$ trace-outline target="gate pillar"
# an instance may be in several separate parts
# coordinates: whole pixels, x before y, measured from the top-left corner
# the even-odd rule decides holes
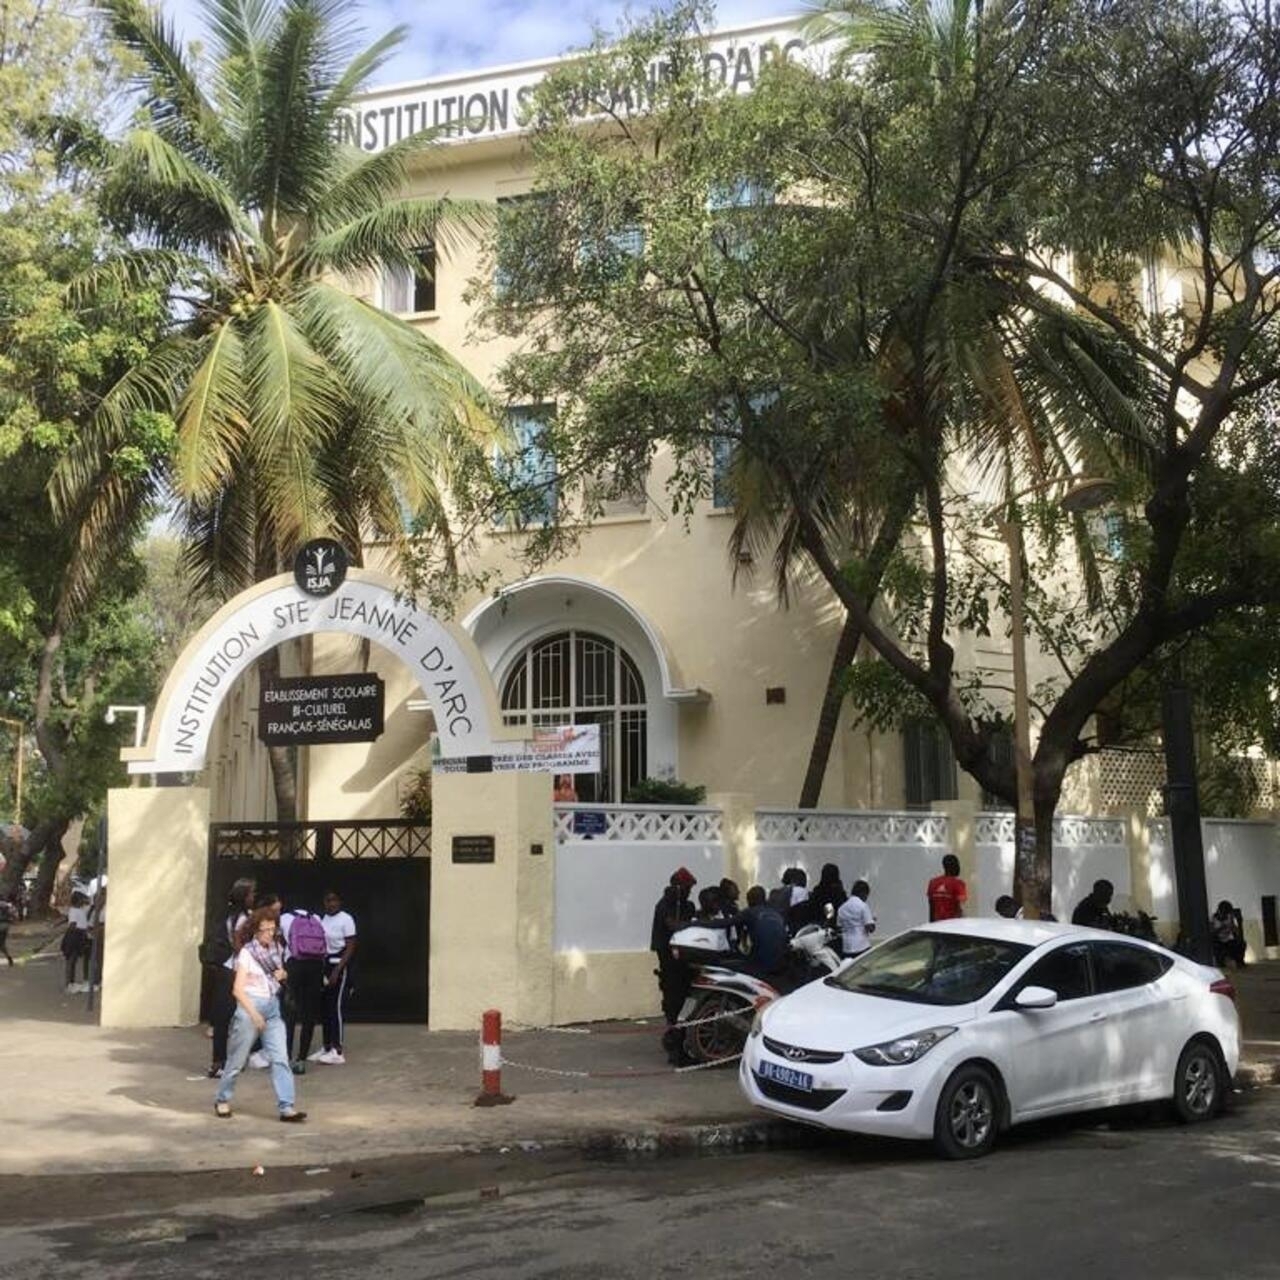
[[[201,787],[112,788],[108,795],[108,887],[101,1011],[102,1027],[164,1027],[194,1024],[198,1020],[201,973],[197,952],[204,926],[208,850],[209,791]]]
[[[540,773],[501,773],[449,774],[436,772],[432,789],[432,856],[429,985],[429,1025],[433,1029],[475,1029],[482,1011],[497,1007],[509,1020],[547,1025],[553,1016],[554,830],[551,775]]]

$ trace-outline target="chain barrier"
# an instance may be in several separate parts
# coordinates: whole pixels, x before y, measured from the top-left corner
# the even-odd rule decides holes
[[[529,1024],[504,1019],[504,1027],[512,1031],[529,1034],[538,1033],[582,1036],[644,1034],[689,1028],[729,1018],[743,1018],[754,1016],[757,1006],[752,1005],[728,1010],[701,1018],[666,1023],[653,1020],[634,1020],[626,1025],[620,1025],[603,1028],[586,1027],[576,1028]]]
[[[711,1069],[739,1060],[743,1055],[739,1052],[711,1062],[699,1063],[681,1067],[630,1069],[611,1071],[589,1071],[547,1067],[513,1060],[503,1056],[501,1062],[503,1066],[525,1071],[535,1074],[580,1079],[621,1079],[655,1077],[673,1074],[684,1074]]]

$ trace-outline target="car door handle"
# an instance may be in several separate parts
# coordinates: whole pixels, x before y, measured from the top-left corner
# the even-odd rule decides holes
[[[1091,1015],[1090,1019],[1090,1023],[1100,1023],[1106,1021],[1109,1015],[1107,1013],[1099,1011]]]

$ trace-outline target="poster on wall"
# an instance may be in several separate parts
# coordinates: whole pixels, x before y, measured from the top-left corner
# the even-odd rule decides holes
[[[342,675],[289,677],[265,682],[259,691],[258,736],[268,746],[370,742],[381,736],[384,728],[384,683],[379,676],[368,672]]]
[[[595,723],[536,729],[531,739],[495,745],[494,755],[486,758],[487,768],[476,770],[474,757],[446,757],[441,755],[438,736],[432,739],[433,768],[441,773],[490,772],[544,772],[558,775],[599,773],[601,765],[600,726]]]

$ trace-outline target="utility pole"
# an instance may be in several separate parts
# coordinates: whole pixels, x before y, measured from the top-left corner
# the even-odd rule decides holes
[[[1176,879],[1180,929],[1191,958],[1201,963],[1212,964],[1213,955],[1209,930],[1209,917],[1200,808],[1196,775],[1195,752],[1190,691],[1179,680],[1165,689],[1162,708],[1163,732],[1167,779],[1165,790],[1165,807],[1169,818]]]

